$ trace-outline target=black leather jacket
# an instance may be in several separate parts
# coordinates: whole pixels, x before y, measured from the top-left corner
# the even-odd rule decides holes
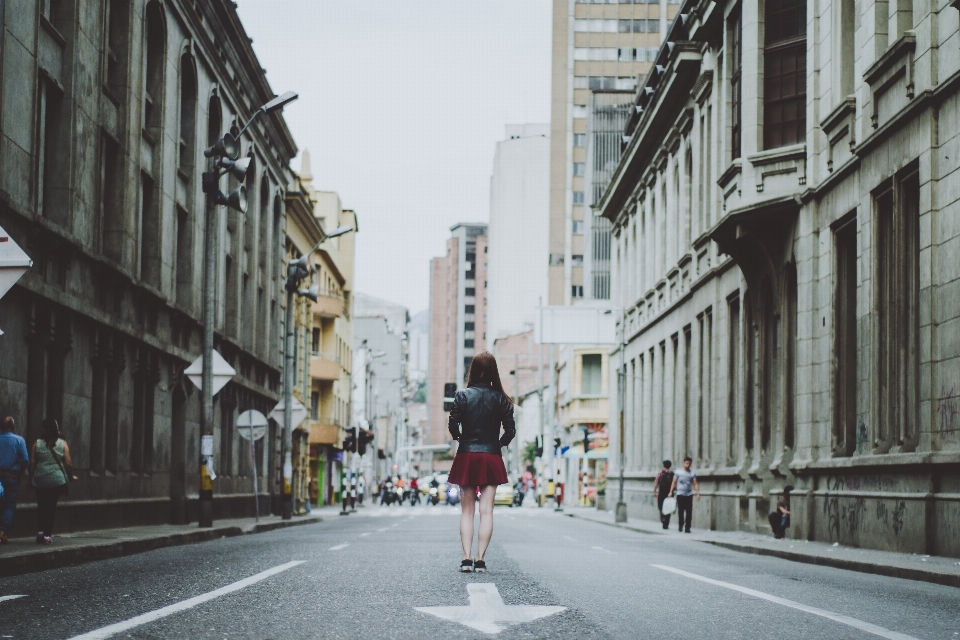
[[[455,394],[454,405],[449,416],[448,428],[454,440],[459,441],[458,452],[468,452],[489,453],[501,455],[501,447],[507,446],[514,438],[516,434],[513,405],[505,395],[491,388],[475,386],[459,391]],[[502,423],[505,434],[500,437],[500,427]]]

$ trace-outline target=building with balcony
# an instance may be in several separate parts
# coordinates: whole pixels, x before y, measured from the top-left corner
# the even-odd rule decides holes
[[[238,373],[216,397],[214,434],[214,517],[253,515],[253,473],[260,474],[264,512],[274,491],[273,438],[255,449],[255,461],[233,426],[237,413],[252,408],[268,414],[279,398],[282,241],[287,163],[298,151],[280,112],[261,116],[240,140],[241,153],[255,159],[245,179],[247,213],[212,206],[202,192],[200,176],[209,163],[202,151],[232,127],[246,122],[274,94],[232,3],[220,0],[198,3],[175,0],[110,0],[8,3],[0,6],[2,99],[0,109],[0,226],[30,255],[34,265],[2,301],[0,319],[4,332],[0,362],[0,404],[30,442],[37,438],[43,418],[57,419],[69,444],[78,478],[58,510],[58,528],[65,530],[197,520],[201,418],[200,395],[182,371],[201,354],[205,229],[214,228],[218,240],[215,347]],[[30,494],[22,494],[15,536],[32,524]],[[224,179],[225,193],[240,185]]]
[[[303,290],[313,286],[318,293],[316,302],[306,297],[294,296],[294,396],[308,408],[307,418],[294,427],[293,457],[294,513],[303,513],[311,496],[319,504],[337,503],[343,457],[342,445],[346,428],[350,426],[353,352],[353,331],[352,296],[354,265],[354,235],[359,229],[354,211],[343,209],[336,193],[316,191],[313,186],[309,150],[303,150],[300,174],[293,174],[287,193],[287,231],[289,259],[295,259],[312,250],[324,234],[342,226],[351,226],[356,232],[325,241],[311,256],[311,281],[302,283]]]
[[[959,556],[960,458],[954,381],[960,371],[958,334],[960,268],[955,249],[960,237],[957,185],[960,84],[960,15],[948,1],[924,5],[885,2],[748,0],[721,2],[687,0],[671,25],[651,73],[638,91],[626,130],[624,154],[597,208],[614,225],[613,294],[624,311],[625,352],[612,356],[625,387],[627,505],[633,517],[657,518],[650,486],[663,458],[693,457],[704,499],[694,504],[694,527],[767,531],[766,516],[786,487],[793,486],[791,537],[906,552]]]

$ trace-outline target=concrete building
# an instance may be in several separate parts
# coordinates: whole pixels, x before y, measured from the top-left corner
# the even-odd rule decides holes
[[[536,305],[546,302],[547,288],[549,214],[549,124],[526,124],[506,126],[506,139],[497,143],[490,189],[490,220],[488,229],[489,263],[487,331],[490,344],[498,338],[522,332],[533,326]]]
[[[586,182],[587,152],[587,128],[592,92],[598,90],[635,90],[638,78],[650,69],[668,23],[677,13],[678,5],[672,2],[635,3],[631,1],[599,3],[582,0],[553,0],[553,30],[551,90],[549,264],[549,305],[564,305],[584,296],[586,291],[583,268],[587,241],[584,226],[589,209],[588,198],[589,186]]]
[[[515,478],[522,473],[525,466],[522,462],[523,453],[529,443],[534,442],[538,436],[543,435],[543,426],[540,419],[540,395],[547,383],[549,375],[548,346],[535,344],[532,329],[524,332],[496,339],[493,344],[492,352],[497,359],[504,390],[510,395],[514,402],[514,407],[517,435],[509,450],[506,460],[510,477]]]
[[[252,408],[269,414],[280,392],[284,209],[287,163],[297,152],[281,113],[263,116],[243,135],[241,153],[255,158],[246,180],[247,213],[210,206],[202,193],[200,175],[208,163],[202,150],[274,96],[232,3],[221,0],[199,3],[171,0],[111,0],[103,2],[5,2],[0,9],[2,97],[0,120],[0,225],[31,255],[34,265],[0,304],[3,357],[0,361],[0,407],[15,418],[28,441],[37,438],[42,418],[57,418],[70,445],[79,478],[57,513],[60,530],[196,520],[199,484],[201,397],[182,372],[202,351],[201,301],[206,216],[213,216],[218,242],[216,348],[238,373],[215,398],[214,457],[218,478],[214,482],[214,517],[252,514],[253,470],[261,476],[263,512],[279,489],[275,423],[253,466],[234,430],[236,413]],[[17,521],[23,529],[33,523],[28,493]],[[239,185],[224,179],[225,192]]]
[[[767,531],[766,516],[784,486],[793,485],[791,537],[905,552],[960,556],[960,463],[955,386],[960,371],[957,243],[960,239],[957,192],[960,88],[960,15],[946,1],[927,6],[834,0],[819,4],[749,0],[741,3],[687,0],[656,61],[664,70],[646,79],[625,134],[630,141],[598,208],[615,230],[614,293],[625,309],[627,505],[633,517],[657,518],[650,485],[662,458],[694,457],[704,498],[694,506],[694,527]]]
[[[358,371],[354,382],[355,388],[365,388],[364,418],[374,432],[374,444],[361,462],[361,468],[371,474],[366,477],[379,479],[383,474],[392,472],[392,466],[399,462],[398,449],[406,445],[407,423],[407,404],[409,400],[409,313],[406,307],[364,294],[357,294],[357,312],[355,334],[355,350],[364,350],[366,361],[363,370]],[[382,464],[376,461],[382,450],[384,458]]]
[[[358,229],[357,218],[352,210],[344,210],[336,193],[316,191],[313,185],[309,150],[303,150],[300,175],[293,174],[286,194],[288,260],[295,259],[312,250],[323,234],[341,226],[351,226],[355,232],[325,241],[311,257],[312,282],[302,283],[304,289],[316,284],[318,294],[316,303],[305,297],[295,296],[294,329],[295,368],[294,373],[294,395],[308,410],[308,417],[294,428],[293,457],[293,492],[295,513],[304,513],[313,487],[318,504],[337,503],[343,438],[350,423],[353,351],[353,289],[355,233]]]
[[[447,242],[447,254],[431,260],[430,325],[430,366],[428,382],[428,404],[430,408],[429,444],[440,444],[450,441],[447,426],[447,414],[443,410],[444,383],[456,383],[458,388],[463,387],[474,354],[486,349],[487,224],[460,223],[451,228],[452,236]]]

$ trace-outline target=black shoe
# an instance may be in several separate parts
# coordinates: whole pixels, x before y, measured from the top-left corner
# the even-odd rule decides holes
[[[480,573],[484,573],[486,568],[484,560],[477,560],[473,562],[475,572]]]
[[[662,528],[665,530],[668,530],[669,528],[669,526],[665,524],[664,524]]]
[[[689,534],[690,532],[691,534],[691,530],[686,528],[684,532]]]
[[[460,572],[464,573],[468,573],[473,571],[473,561],[468,559],[463,559],[460,568]]]

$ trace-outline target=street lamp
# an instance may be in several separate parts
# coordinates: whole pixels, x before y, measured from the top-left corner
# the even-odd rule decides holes
[[[327,240],[344,235],[354,230],[350,225],[344,225],[329,234],[324,234],[314,247],[307,253],[301,257],[288,263],[288,273],[285,284],[287,299],[285,315],[285,334],[283,384],[284,407],[292,407],[293,397],[292,398],[294,355],[293,310],[294,294],[316,302],[319,294],[319,288],[316,282],[307,290],[300,290],[301,281],[309,275],[311,270],[309,263],[310,256]],[[285,410],[283,416],[284,425],[283,480],[281,507],[281,517],[285,520],[291,519],[293,510],[292,481],[292,410]]]
[[[276,111],[299,97],[295,92],[288,92],[271,100],[258,109],[239,132],[228,131],[212,146],[204,151],[205,158],[213,158],[211,170],[202,173],[202,190],[210,199],[212,205],[222,205],[244,213],[247,207],[245,186],[241,185],[229,195],[224,195],[219,188],[220,179],[229,172],[239,180],[243,179],[250,169],[252,157],[240,159],[240,137],[260,114]],[[209,206],[207,211],[204,249],[203,314],[204,334],[201,399],[202,397],[202,436],[209,436],[212,442],[214,417],[213,400],[213,350],[216,294],[217,244],[218,233],[215,209]],[[212,478],[208,472],[208,463],[212,457],[212,451],[206,452],[201,449],[200,472],[200,492],[199,527],[213,527],[213,491]]]

